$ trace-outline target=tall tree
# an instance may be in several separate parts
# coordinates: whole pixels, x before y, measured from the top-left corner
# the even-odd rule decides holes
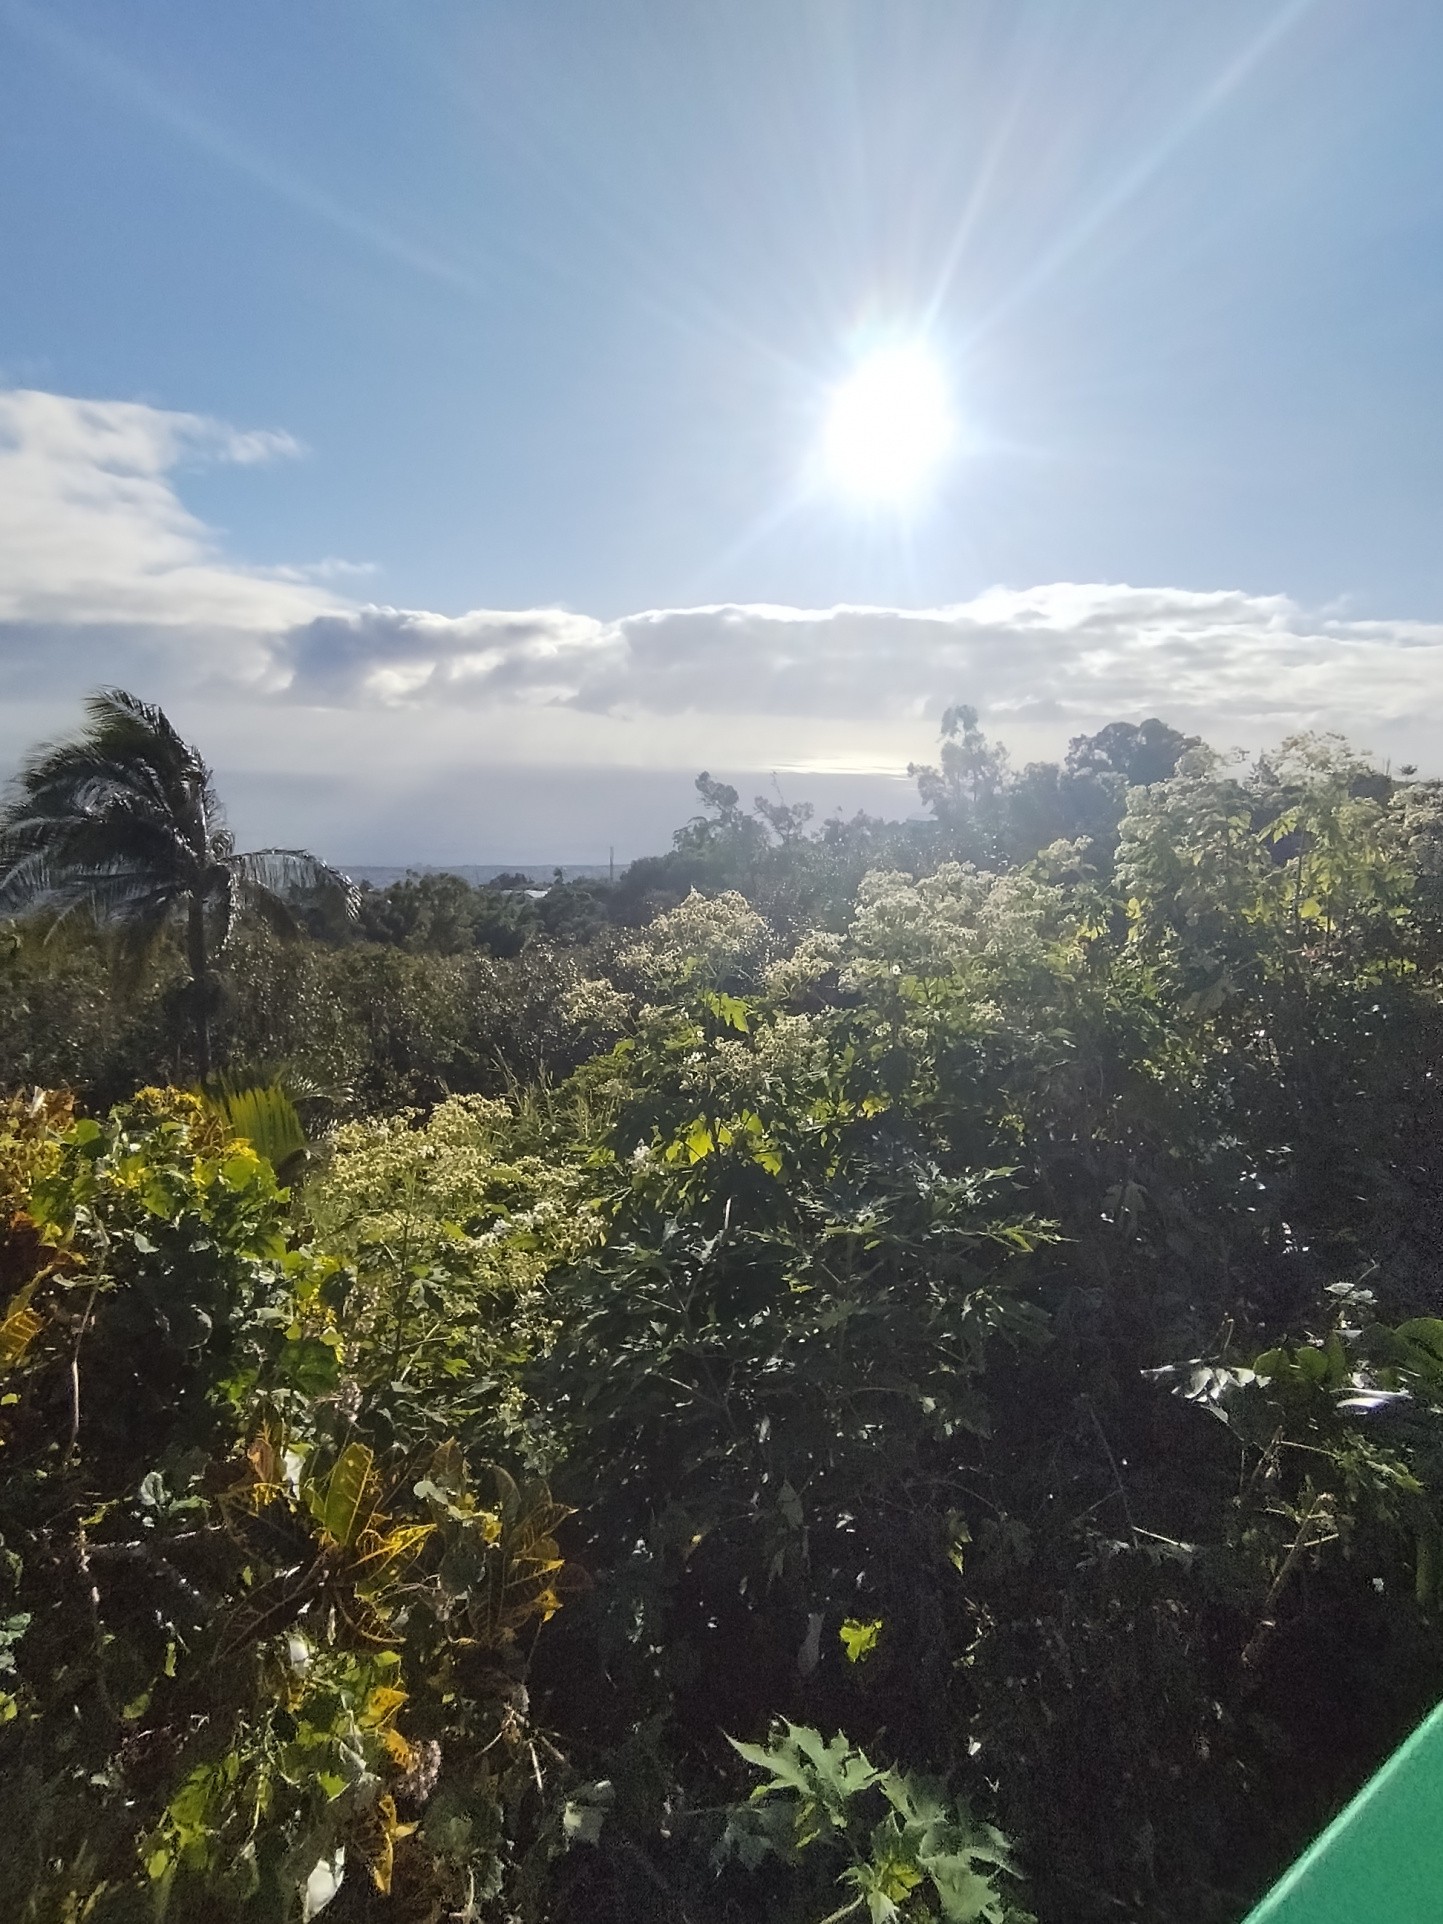
[[[1006,748],[987,739],[974,706],[960,703],[948,707],[941,720],[940,766],[909,764],[908,775],[915,780],[923,803],[931,810],[956,855],[984,866],[992,866],[1001,856],[1007,793],[1012,780]]]
[[[1148,786],[1169,779],[1183,754],[1202,745],[1199,736],[1185,736],[1159,719],[1151,716],[1140,723],[1112,722],[1092,736],[1077,736],[1070,741],[1065,766],[1069,775],[1116,775],[1122,777],[1127,786]]]
[[[188,969],[197,1066],[203,1078],[211,1071],[211,1021],[215,997],[214,962],[229,940],[239,911],[249,909],[287,936],[299,929],[285,896],[300,889],[337,891],[352,914],[356,892],[348,878],[304,850],[271,848],[237,853],[206,761],[183,739],[161,709],[117,688],[94,693],[86,703],[88,726],[73,739],[37,748],[21,768],[0,818],[0,908],[16,911],[39,908],[61,917],[83,913],[116,933],[124,957],[138,964],[169,926],[179,925]]]

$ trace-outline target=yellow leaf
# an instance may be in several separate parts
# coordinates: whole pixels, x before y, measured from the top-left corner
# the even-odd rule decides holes
[[[10,1369],[21,1360],[26,1350],[45,1327],[45,1319],[37,1312],[29,1307],[28,1300],[34,1286],[32,1282],[12,1300],[0,1325],[0,1368]]]
[[[363,1727],[377,1728],[388,1723],[407,1699],[407,1693],[404,1689],[382,1685],[372,1689],[367,1698],[361,1717]]]
[[[353,1834],[358,1852],[366,1860],[374,1885],[380,1894],[389,1896],[393,1871],[395,1842],[411,1835],[417,1828],[416,1824],[399,1822],[395,1802],[390,1793],[382,1793],[370,1810],[359,1817]]]
[[[854,1664],[864,1661],[876,1649],[883,1627],[883,1619],[864,1621],[848,1618],[840,1627],[839,1634],[848,1662]]]
[[[409,1561],[424,1542],[433,1534],[435,1526],[428,1522],[398,1525],[382,1536],[369,1530],[362,1535],[359,1547],[361,1553],[352,1565],[354,1578],[372,1589],[386,1577],[395,1574],[396,1567]]]
[[[347,1445],[336,1461],[327,1484],[318,1519],[327,1533],[336,1542],[343,1545],[351,1543],[370,1512],[366,1500],[373,1463],[373,1453],[364,1445],[354,1442]]]

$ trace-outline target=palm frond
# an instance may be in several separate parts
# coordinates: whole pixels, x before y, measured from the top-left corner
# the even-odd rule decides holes
[[[351,1099],[350,1087],[317,1076],[314,1071],[291,1058],[266,1056],[230,1063],[207,1082],[206,1089],[223,1087],[236,1090],[277,1086],[285,1092],[303,1117],[313,1108],[333,1108]]]
[[[159,905],[167,914],[180,901],[183,890],[169,877],[127,862],[106,865],[57,867],[51,877],[41,905],[64,915],[79,912],[91,915],[98,924],[121,923],[133,915],[146,915]]]
[[[0,909],[6,912],[21,911],[40,902],[51,890],[52,864],[49,851],[43,847],[30,847],[22,851],[4,852],[9,864],[0,875]]]
[[[258,1155],[269,1161],[283,1182],[296,1173],[308,1150],[309,1141],[291,1096],[276,1082],[259,1085],[238,1082],[223,1074],[211,1077],[203,1088],[206,1102],[224,1120],[233,1133],[248,1140]]]
[[[0,859],[5,863],[3,885],[9,893],[26,885],[26,861],[38,853],[55,875],[67,868],[97,869],[124,865],[170,876],[177,886],[189,885],[196,866],[162,829],[118,811],[106,817],[74,816],[21,821],[0,842]]]
[[[38,906],[57,899],[66,907],[84,899],[93,875],[130,866],[183,886],[214,853],[211,843],[222,828],[208,768],[198,754],[185,743],[161,711],[120,690],[106,690],[87,701],[88,729],[72,740],[40,747],[28,757],[15,779],[0,818],[0,900],[14,907]]]
[[[267,848],[231,856],[229,860],[247,898],[254,900],[262,891],[284,906],[287,897],[309,892],[321,892],[339,897],[347,915],[353,917],[358,913],[359,892],[354,882],[340,870],[301,849]]]

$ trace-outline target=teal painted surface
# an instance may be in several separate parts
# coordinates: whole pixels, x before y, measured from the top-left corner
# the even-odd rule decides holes
[[[1443,1708],[1441,1704],[1414,1732],[1247,1918],[1244,1924],[1443,1924]]]

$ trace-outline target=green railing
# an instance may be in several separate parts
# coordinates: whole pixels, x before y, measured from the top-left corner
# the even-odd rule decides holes
[[[1443,1708],[1441,1704],[1411,1735],[1253,1911],[1244,1924],[1443,1924]]]

